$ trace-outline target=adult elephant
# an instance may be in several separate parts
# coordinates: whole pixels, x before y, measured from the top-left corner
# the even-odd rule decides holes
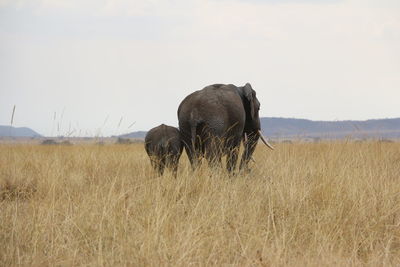
[[[220,164],[222,155],[227,155],[227,161],[226,165],[229,172],[233,172],[237,162],[241,140],[243,139],[244,143],[244,150],[239,169],[248,168],[248,163],[251,158],[260,137],[269,148],[274,149],[261,135],[259,114],[260,104],[256,96],[256,92],[252,89],[251,84],[247,83],[242,88],[231,84],[216,84],[208,86],[187,96],[181,103],[178,109],[178,117],[181,136],[188,156],[193,169],[197,167],[201,158],[204,157],[213,165]]]

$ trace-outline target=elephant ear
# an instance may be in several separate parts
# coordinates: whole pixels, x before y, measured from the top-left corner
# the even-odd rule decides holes
[[[250,84],[251,83],[246,83],[246,84],[243,88],[243,94],[246,99],[249,103],[250,107],[250,114],[252,119],[255,119],[255,112],[254,103],[253,90]]]

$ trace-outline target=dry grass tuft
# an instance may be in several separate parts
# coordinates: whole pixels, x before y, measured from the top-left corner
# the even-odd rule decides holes
[[[277,144],[274,153],[259,145],[255,155],[256,162],[251,173],[231,177],[223,170],[209,170],[205,164],[195,172],[191,172],[186,155],[182,156],[177,179],[169,171],[163,178],[155,176],[142,144],[100,146],[94,145],[56,146],[22,145],[0,145],[0,266],[27,265],[108,265],[156,266],[160,265],[183,266],[225,265],[244,266],[324,266],[328,265],[363,266],[399,266],[400,260],[400,143],[349,143]]]
[[[1,179],[0,192],[0,200],[14,200],[16,199],[23,200],[31,198],[36,191],[36,184],[32,181],[27,183],[25,182],[16,182],[6,178],[2,178],[4,179]]]

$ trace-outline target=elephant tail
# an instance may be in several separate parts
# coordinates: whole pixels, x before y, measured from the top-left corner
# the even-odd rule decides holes
[[[190,126],[191,127],[190,131],[191,130],[191,149],[195,154],[195,146],[197,131],[196,133],[197,125],[199,123],[195,122],[192,122]]]

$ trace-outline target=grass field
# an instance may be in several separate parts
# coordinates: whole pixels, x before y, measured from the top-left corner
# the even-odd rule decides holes
[[[186,153],[182,157],[177,180],[169,172],[163,177],[155,177],[142,144],[97,146],[93,145],[58,146],[23,145],[0,145],[0,266],[26,265],[43,266],[49,265],[66,266],[86,265],[93,266],[227,266],[400,266],[400,143],[365,142],[361,143],[336,143],[300,144],[277,144],[274,152],[260,145],[257,149],[251,173],[230,177],[223,171],[210,171],[205,164],[193,174],[189,169]]]

